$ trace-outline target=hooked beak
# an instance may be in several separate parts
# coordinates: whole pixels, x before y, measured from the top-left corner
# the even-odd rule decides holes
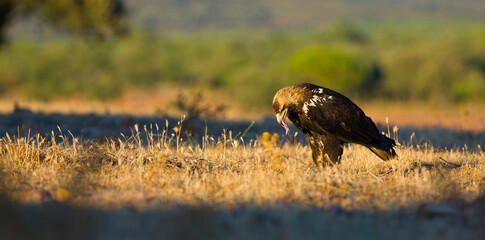
[[[282,125],[282,123],[283,123],[285,119],[283,118],[285,118],[284,114],[277,113],[276,116],[276,117],[278,124]]]
[[[276,118],[278,123],[284,127],[286,131],[286,135],[288,135],[289,131],[289,127],[287,126],[285,122],[287,113],[287,109],[286,109],[280,113],[276,113]]]

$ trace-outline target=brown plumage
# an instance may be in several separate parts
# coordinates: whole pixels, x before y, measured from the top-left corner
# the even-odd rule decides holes
[[[318,168],[330,164],[335,164],[340,163],[344,143],[356,143],[365,146],[382,159],[387,160],[391,159],[397,156],[393,148],[396,145],[394,140],[385,136],[380,133],[372,119],[366,116],[364,112],[354,103],[349,99],[336,91],[308,83],[302,83],[283,88],[278,91],[275,96],[273,102],[273,108],[276,114],[278,123],[284,127],[287,134],[289,129],[285,122],[287,118],[299,129],[306,135],[310,142],[313,160]]]

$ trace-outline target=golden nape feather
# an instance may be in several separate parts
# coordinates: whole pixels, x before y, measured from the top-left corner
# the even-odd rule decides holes
[[[348,143],[355,143],[365,146],[382,159],[389,160],[397,156],[393,147],[396,145],[394,140],[385,136],[380,133],[375,124],[358,106],[345,96],[333,90],[308,83],[302,83],[283,88],[276,93],[273,102],[273,107],[278,123],[282,125],[288,131],[285,120],[288,119],[308,138],[312,152],[312,157],[317,167],[339,163],[343,152],[343,144]]]

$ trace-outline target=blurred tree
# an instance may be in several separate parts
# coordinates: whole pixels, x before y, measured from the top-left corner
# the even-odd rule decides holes
[[[101,37],[109,35],[123,35],[126,31],[126,23],[125,18],[126,12],[122,0],[0,0],[0,44],[5,42],[5,30],[15,17],[22,16],[33,16],[40,19],[44,22],[48,23],[68,32]]]
[[[4,32],[5,28],[11,17],[11,13],[13,9],[13,2],[8,0],[4,0],[0,1],[0,44],[2,44],[5,40]]]
[[[358,54],[322,47],[312,47],[298,51],[289,59],[288,66],[290,71],[298,82],[307,81],[349,94],[363,94],[367,91],[370,91],[380,77],[379,69],[374,63]]]

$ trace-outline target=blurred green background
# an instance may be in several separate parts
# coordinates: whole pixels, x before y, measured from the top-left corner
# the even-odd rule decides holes
[[[366,1],[344,0],[229,0],[168,0],[164,1],[146,0],[105,1],[99,0],[69,0],[61,1],[5,0],[0,5],[0,25],[2,40],[0,47],[0,94],[5,98],[17,93],[28,99],[47,100],[61,97],[80,96],[101,100],[115,98],[132,89],[148,89],[166,84],[194,88],[213,88],[230,94],[238,104],[247,108],[270,108],[273,95],[280,87],[299,82],[310,82],[337,90],[353,98],[404,101],[418,101],[450,104],[485,100],[485,2],[481,0],[372,0]]]

